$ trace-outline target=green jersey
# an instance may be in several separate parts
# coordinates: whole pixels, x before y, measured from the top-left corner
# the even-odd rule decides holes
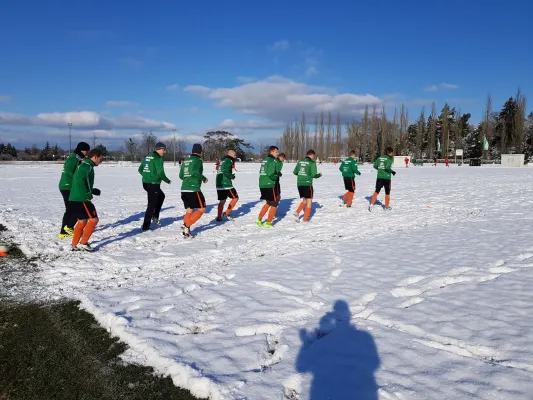
[[[322,176],[317,171],[317,165],[311,158],[307,157],[298,162],[293,172],[297,177],[297,186],[313,186],[313,179],[319,178]]]
[[[142,176],[142,182],[150,184],[159,184],[163,181],[170,184],[170,181],[166,175],[164,169],[164,165],[163,158],[156,152],[154,152],[150,155],[146,156],[139,167],[138,171]]]
[[[372,167],[378,171],[377,179],[391,180],[392,172],[393,157],[386,155],[384,155],[377,158]]]
[[[339,169],[341,172],[343,177],[350,178],[355,178],[355,175],[361,175],[361,174],[358,169],[357,161],[354,158],[350,157],[345,160],[341,162]]]
[[[74,174],[72,182],[72,187],[70,193],[69,201],[80,202],[88,202],[92,200],[93,196],[92,192],[94,183],[94,169],[95,165],[93,161],[89,159],[86,159],[78,166]]]
[[[279,183],[279,179],[282,175],[281,170],[282,172],[283,166],[283,162],[278,158],[275,159],[276,165],[276,170],[277,180]]]
[[[271,154],[262,161],[260,169],[259,178],[259,188],[274,188],[279,177],[276,171],[276,160]]]
[[[76,170],[78,166],[83,160],[79,155],[75,153],[71,153],[65,160],[60,180],[59,185],[59,190],[71,190],[72,186],[73,177]]]
[[[193,153],[188,159],[183,162],[180,169],[179,178],[183,181],[181,187],[181,192],[197,192],[201,190],[201,184],[208,179],[203,175],[203,162],[199,156]]]
[[[232,182],[235,177],[232,170],[235,159],[227,155],[221,162],[217,171],[216,178],[216,189],[229,189],[233,188]]]

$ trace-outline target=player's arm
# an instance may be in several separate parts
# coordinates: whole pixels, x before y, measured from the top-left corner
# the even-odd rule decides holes
[[[139,174],[141,174],[142,175],[144,167],[144,159],[140,164],[140,165],[138,169]]]
[[[78,160],[79,159],[75,158],[68,157],[65,162],[64,169],[65,176],[72,182],[72,179],[78,165]]]
[[[361,173],[358,169],[358,166],[356,162],[353,162],[352,165],[353,172],[357,175],[361,175]]]
[[[275,181],[277,179],[276,168],[276,162],[274,161],[269,161],[271,162],[267,162],[265,166],[265,173],[270,179]]]
[[[317,167],[316,163],[312,162],[314,163],[311,163],[311,177],[317,179],[315,178],[319,178],[323,175],[320,173],[318,173],[317,168]]]
[[[300,164],[299,162],[298,162],[295,167],[293,171],[294,176],[295,175],[298,175],[299,174]]]
[[[164,169],[163,158],[160,158],[155,160],[154,164],[156,171],[156,176],[168,184],[170,183],[170,179],[166,176]]]
[[[379,159],[380,158],[376,159],[373,165],[373,168],[377,170],[378,170],[378,168],[379,162],[378,164]]]

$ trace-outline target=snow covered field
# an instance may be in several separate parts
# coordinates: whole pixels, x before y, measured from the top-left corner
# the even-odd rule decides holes
[[[315,182],[315,213],[310,224],[296,224],[291,215],[298,203],[292,164],[285,165],[282,181],[282,200],[275,229],[262,230],[253,223],[262,204],[258,198],[258,164],[239,164],[235,185],[240,195],[235,222],[215,223],[214,165],[205,165],[211,181],[203,188],[210,208],[196,228],[196,239],[182,240],[179,227],[183,214],[176,167],[166,163],[172,186],[162,185],[167,197],[161,217],[162,227],[146,233],[139,233],[146,200],[136,168],[101,164],[96,170],[96,185],[103,193],[95,202],[101,222],[91,241],[99,250],[93,254],[69,253],[68,244],[57,239],[63,206],[57,186],[61,165],[0,166],[0,222],[8,227],[28,255],[40,255],[39,288],[32,288],[32,295],[39,299],[77,298],[104,326],[131,346],[126,358],[155,367],[159,372],[171,375],[176,384],[190,389],[195,395],[221,399],[480,399],[531,399],[533,388],[533,213],[533,170],[492,167],[400,167],[392,185],[392,212],[368,212],[366,197],[372,194],[376,174],[369,165],[362,165],[353,209],[339,207],[343,186],[337,167],[321,165],[324,177]]]

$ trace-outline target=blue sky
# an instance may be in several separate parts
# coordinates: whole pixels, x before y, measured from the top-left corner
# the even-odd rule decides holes
[[[405,101],[413,120],[423,106],[429,107],[434,99],[440,108],[446,101],[466,112],[472,112],[474,122],[481,119],[487,93],[492,94],[495,110],[520,87],[525,94],[533,97],[533,22],[533,3],[525,1],[462,1],[432,2],[413,0],[407,2],[289,1],[254,2],[241,0],[180,2],[176,1],[41,1],[7,0],[0,15],[1,58],[0,63],[0,141],[16,143],[21,146],[48,141],[68,147],[68,122],[73,122],[73,136],[78,140],[97,136],[106,146],[117,147],[126,138],[151,129],[160,137],[171,135],[173,130],[192,141],[210,129],[227,129],[257,144],[267,144],[280,134],[285,123],[305,111],[311,120],[319,110],[341,112],[345,118],[358,118],[365,104],[385,104],[388,110]]]

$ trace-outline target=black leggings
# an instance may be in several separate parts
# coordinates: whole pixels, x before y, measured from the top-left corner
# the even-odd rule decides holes
[[[156,218],[159,219],[160,212],[165,199],[165,194],[161,189],[159,184],[155,184],[143,183],[143,189],[147,192],[148,196],[148,202],[143,224],[143,229],[149,229],[151,222],[152,218]]]
[[[376,187],[375,191],[376,193],[380,193],[381,189],[384,188],[385,190],[386,195],[390,195],[391,187],[391,180],[383,179],[377,179],[376,183]]]
[[[65,210],[62,221],[60,233],[65,235],[64,227],[66,226],[70,228],[71,229],[73,229],[75,224],[77,221],[77,219],[71,217],[71,213],[69,212],[68,201],[69,203],[70,190],[60,190],[62,196],[64,201],[65,206]]]

